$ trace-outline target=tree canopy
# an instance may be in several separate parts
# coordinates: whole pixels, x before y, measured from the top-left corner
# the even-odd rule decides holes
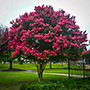
[[[87,41],[87,35],[85,30],[84,32],[79,30],[79,26],[77,24],[76,26],[75,18],[74,16],[70,16],[70,14],[66,14],[64,10],[60,9],[59,11],[55,11],[52,6],[47,6],[41,5],[43,6],[39,6],[35,7],[34,12],[26,13],[22,15],[21,15],[19,19],[16,18],[16,21],[11,21],[12,26],[10,27],[9,36],[8,34],[9,38],[8,47],[15,50],[12,56],[14,57],[17,55],[23,54],[28,57],[30,56],[31,57],[36,58],[34,59],[38,61],[38,63],[42,63],[46,62],[51,58],[66,57],[71,59],[75,59],[76,56],[79,55],[81,50],[79,52],[79,49],[85,48],[86,44],[82,43]]]

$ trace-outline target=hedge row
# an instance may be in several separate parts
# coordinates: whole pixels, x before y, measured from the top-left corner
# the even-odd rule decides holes
[[[90,90],[90,78],[85,78],[87,79],[72,79],[70,80],[66,79],[68,80],[63,79],[65,80],[53,81],[45,81],[33,83],[29,85],[25,84],[21,86],[19,90]]]

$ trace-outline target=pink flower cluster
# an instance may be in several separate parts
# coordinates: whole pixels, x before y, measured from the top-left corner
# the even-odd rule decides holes
[[[8,28],[7,28],[4,30],[0,29],[0,52],[4,52],[3,51],[5,52],[7,49],[8,36]]]
[[[88,50],[86,51],[81,52],[84,54],[90,53],[90,50]]]

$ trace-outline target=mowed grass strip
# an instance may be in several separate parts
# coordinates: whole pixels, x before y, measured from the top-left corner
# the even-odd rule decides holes
[[[25,70],[35,70],[36,68],[35,64],[12,64],[12,67],[15,68]],[[9,69],[9,64],[0,64],[0,70],[5,70]]]
[[[15,68],[27,70],[36,70],[37,69],[35,65],[36,64],[13,64],[13,66],[12,64],[13,68]],[[57,63],[59,64],[55,63],[55,64],[52,63],[51,67],[53,68],[60,69],[64,69],[62,68],[67,69],[68,68],[68,64],[66,63],[65,62],[62,67],[62,64],[63,63]],[[0,64],[0,70],[5,70],[9,69],[9,64]],[[50,64],[48,63],[47,62],[46,69],[48,68],[49,69],[50,68]],[[74,66],[75,69],[78,69],[82,66]]]
[[[27,84],[34,83],[38,81],[38,77],[37,73],[23,72],[0,72],[0,90],[18,90],[22,84]],[[67,76],[53,75],[43,74],[43,81],[48,80],[58,80],[68,78]]]
[[[61,63],[57,64],[52,64],[52,69],[50,69],[50,64],[48,63],[44,71],[44,72],[53,73],[61,73],[68,74],[68,68],[67,70],[68,67],[66,63],[63,64],[63,67]],[[25,70],[33,70],[33,72],[37,72],[37,68],[36,68],[35,64],[13,64],[13,68],[15,68]],[[70,70],[71,75],[72,74],[83,75],[83,70]],[[5,70],[9,69],[9,64],[0,64],[0,70]],[[90,75],[90,71],[84,72],[86,73],[86,75]],[[74,67],[79,69],[79,66],[76,66]]]

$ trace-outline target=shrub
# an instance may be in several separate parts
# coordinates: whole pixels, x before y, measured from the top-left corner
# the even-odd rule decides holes
[[[90,78],[87,78],[83,79],[73,79],[67,80],[69,79],[65,80],[67,79],[57,81],[53,80],[49,81],[38,82],[30,84],[31,85],[25,85],[27,84],[22,85],[19,90],[90,90]]]

